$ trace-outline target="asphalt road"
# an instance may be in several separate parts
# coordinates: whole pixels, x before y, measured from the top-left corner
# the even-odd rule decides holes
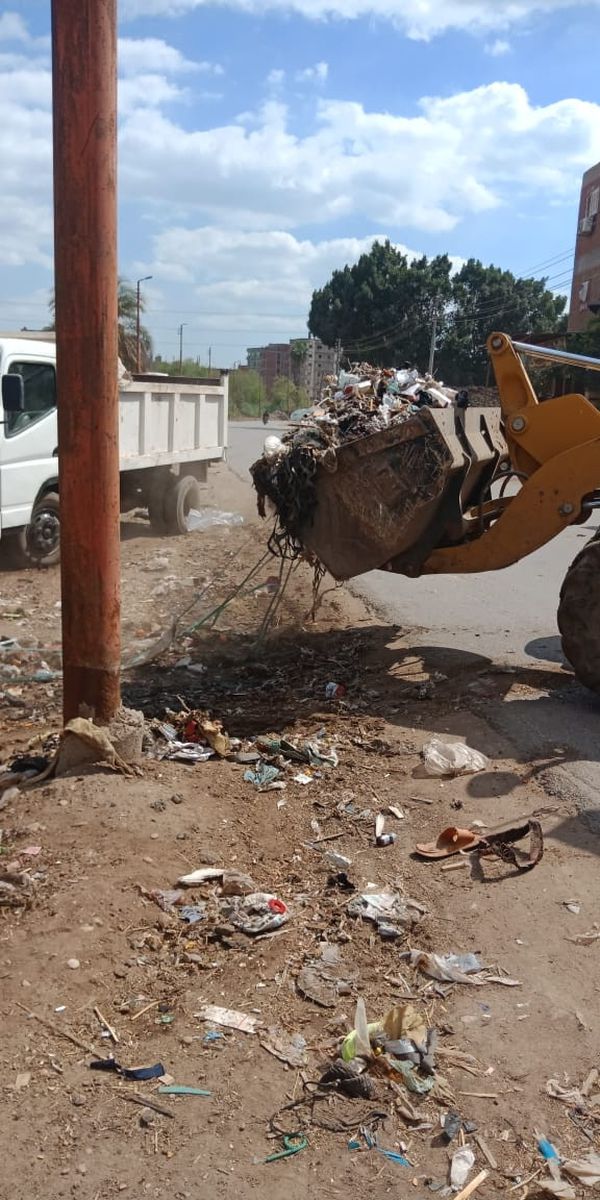
[[[550,768],[546,778],[556,791],[575,798],[600,834],[600,776],[599,701],[577,685],[554,692],[540,683],[540,670],[563,662],[555,618],[560,586],[569,564],[598,525],[597,514],[583,527],[572,527],[526,560],[502,571],[464,576],[425,577],[414,581],[375,570],[352,581],[351,587],[385,618],[410,636],[414,646],[432,660],[453,654],[476,655],[497,665],[524,668],[524,677],[532,689],[530,701],[515,700],[488,707],[482,700],[485,718],[517,746],[523,759],[542,753],[553,759],[558,747],[560,766]],[[249,464],[260,455],[266,434],[280,432],[283,426],[250,422],[230,424],[229,465],[242,478],[246,478]]]

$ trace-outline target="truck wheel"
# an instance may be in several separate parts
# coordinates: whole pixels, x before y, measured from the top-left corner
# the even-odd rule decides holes
[[[564,654],[579,681],[593,691],[600,692],[600,530],[586,545],[570,566],[561,589],[558,613],[558,622]]]
[[[48,492],[37,500],[33,507],[30,524],[18,533],[16,540],[16,549],[20,559],[24,564],[48,567],[56,565],[60,559],[60,529],[59,496],[54,492]]]
[[[200,506],[200,492],[197,480],[192,476],[184,476],[175,482],[173,486],[166,493],[164,503],[164,512],[168,534],[184,534],[188,532],[187,519],[190,510]]]

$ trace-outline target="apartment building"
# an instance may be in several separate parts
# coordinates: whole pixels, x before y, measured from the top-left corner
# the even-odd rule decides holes
[[[263,347],[252,347],[247,349],[247,367],[259,373],[269,399],[276,378],[281,377],[287,378],[306,392],[312,404],[319,399],[324,377],[335,370],[336,360],[336,351],[324,345],[318,338],[298,338],[286,343],[271,343]]]
[[[583,177],[580,200],[577,229],[575,254],[568,327],[570,332],[578,332],[585,329],[592,315],[590,305],[600,305],[600,162],[586,171]]]

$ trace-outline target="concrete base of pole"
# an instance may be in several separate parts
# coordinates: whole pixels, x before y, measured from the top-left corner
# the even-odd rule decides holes
[[[120,707],[115,716],[108,726],[99,726],[100,730],[105,734],[117,757],[127,764],[134,764],[141,759],[145,721],[142,712]],[[78,737],[67,734],[61,744],[56,767],[56,776],[62,776],[74,773],[80,768],[96,762],[100,764],[104,762],[108,764],[108,756]]]

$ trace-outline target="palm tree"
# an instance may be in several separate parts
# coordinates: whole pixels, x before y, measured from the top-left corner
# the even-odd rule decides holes
[[[132,372],[137,371],[137,297],[136,288],[120,277],[118,281],[118,318],[119,356],[126,369]],[[140,331],[142,369],[146,368],[152,359],[152,338],[147,328],[141,324]],[[52,321],[46,328],[52,331],[55,327],[55,297],[53,292],[49,304]],[[145,311],[145,301],[140,298],[140,310]]]

